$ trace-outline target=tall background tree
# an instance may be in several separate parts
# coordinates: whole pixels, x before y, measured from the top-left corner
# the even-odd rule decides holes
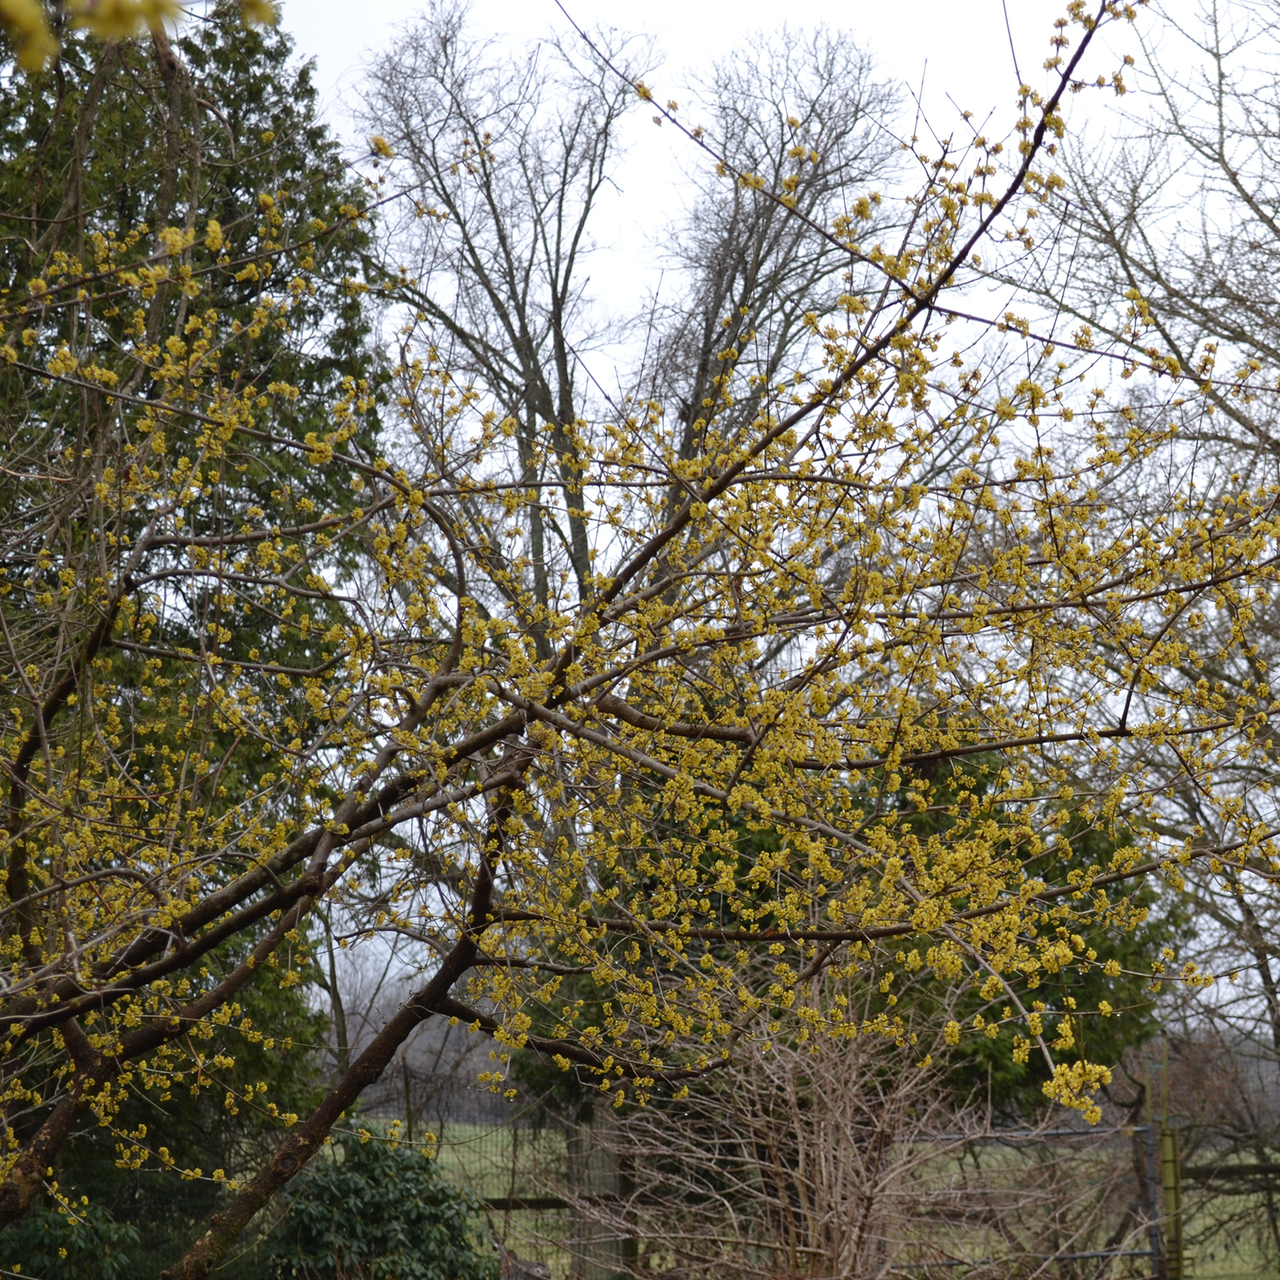
[[[901,91],[877,75],[874,58],[845,31],[785,27],[778,33],[757,32],[692,86],[681,115],[695,122],[705,148],[690,165],[689,210],[665,233],[667,264],[676,282],[668,297],[658,296],[648,369],[651,392],[682,420],[681,457],[698,451],[697,424],[715,397],[716,381],[734,362],[724,351],[747,351],[762,392],[812,351],[812,332],[804,317],[840,313],[842,296],[854,294],[848,245],[813,232],[857,219],[870,239],[893,234],[878,188],[903,180]],[[761,183],[726,183],[718,171],[727,162],[737,174],[757,176]],[[757,397],[748,397],[736,409],[745,423],[758,411]],[[860,214],[850,207],[866,200]]]

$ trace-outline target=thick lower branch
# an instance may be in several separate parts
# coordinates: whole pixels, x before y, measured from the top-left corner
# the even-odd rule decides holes
[[[244,1188],[226,1210],[213,1216],[210,1226],[176,1265],[162,1273],[161,1280],[205,1280],[250,1221],[318,1153],[334,1124],[370,1084],[376,1083],[411,1033],[442,1006],[454,985],[473,967],[479,955],[479,939],[491,919],[495,865],[502,845],[503,827],[511,812],[509,801],[495,808],[475,885],[466,931],[447,955],[433,978],[408,1000],[330,1090],[315,1111],[281,1144],[269,1164]]]
[[[250,1221],[306,1164],[321,1148],[332,1127],[368,1086],[379,1079],[409,1035],[434,1011],[434,1005],[469,968],[476,949],[468,936],[458,943],[427,987],[406,1003],[331,1089],[316,1110],[281,1144],[269,1164],[244,1188],[226,1210],[213,1216],[210,1227],[175,1266],[162,1273],[161,1280],[205,1280]]]

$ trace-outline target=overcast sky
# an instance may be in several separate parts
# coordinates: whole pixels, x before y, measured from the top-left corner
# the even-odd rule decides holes
[[[917,87],[923,82],[930,115],[954,115],[946,96],[979,115],[995,107],[1010,111],[1017,84],[1013,58],[1026,81],[1036,87],[1045,85],[1044,63],[1055,17],[1060,16],[1066,0],[1007,0],[993,0],[810,0],[794,6],[757,0],[648,0],[643,4],[624,5],[606,0],[564,0],[566,10],[583,26],[604,24],[655,35],[666,59],[666,75],[654,77],[656,91],[675,93],[684,70],[729,53],[752,31],[775,29],[784,22],[809,26],[821,22],[847,29],[875,54],[887,74]],[[422,9],[421,0],[284,0],[284,23],[304,55],[317,58],[319,86],[327,105],[334,106],[358,82],[362,61],[390,47],[394,26]],[[474,0],[475,28],[523,41],[570,27],[553,0]]]
[[[885,75],[921,92],[928,126],[918,128],[923,141],[931,131],[942,137],[954,131],[961,108],[970,110],[989,136],[1006,137],[1017,118],[1016,95],[1019,78],[1042,90],[1050,81],[1043,69],[1055,18],[1062,13],[1067,0],[1007,0],[978,0],[811,0],[796,6],[753,0],[654,0],[626,6],[604,0],[563,0],[566,10],[582,27],[609,25],[655,37],[664,65],[647,80],[658,99],[681,98],[685,75],[722,56],[749,56],[751,32],[775,30],[785,21],[805,27],[821,23],[850,31],[875,57]],[[664,242],[672,218],[685,198],[680,171],[701,159],[675,131],[655,128],[645,112],[629,118],[622,137],[626,152],[616,172],[618,188],[605,194],[593,223],[588,295],[599,302],[633,308],[636,302],[678,286],[663,272]],[[283,21],[302,56],[316,59],[318,88],[331,123],[355,140],[347,115],[367,60],[394,55],[394,28],[423,9],[423,0],[283,0]],[[472,0],[473,32],[505,37],[518,47],[554,31],[571,36],[572,28],[553,0]],[[1126,27],[1104,50],[1091,51],[1090,75],[1114,70],[1125,51],[1138,52],[1134,32]],[[1116,98],[1108,92],[1072,102],[1073,111],[1111,111]],[[593,375],[612,383],[612,361],[600,352]],[[990,298],[998,314],[1005,304]]]

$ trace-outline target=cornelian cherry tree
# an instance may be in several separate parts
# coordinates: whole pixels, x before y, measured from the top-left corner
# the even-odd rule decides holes
[[[1132,884],[1195,863],[1276,865],[1267,789],[1235,786],[1233,761],[1269,749],[1270,690],[1252,655],[1251,614],[1274,589],[1276,491],[1188,485],[1177,436],[1075,376],[1089,339],[1063,355],[1014,316],[974,329],[959,292],[990,242],[1034,248],[1067,93],[1080,86],[1096,31],[1134,12],[1075,0],[1052,40],[1050,96],[1024,91],[1012,137],[920,151],[903,230],[883,244],[870,216],[895,193],[849,191],[845,213],[806,232],[846,255],[848,278],[836,307],[807,317],[810,340],[791,369],[761,377],[740,315],[688,433],[671,406],[638,396],[533,433],[451,364],[447,316],[409,318],[381,455],[359,445],[373,392],[356,380],[302,440],[276,425],[295,388],[244,375],[246,345],[284,331],[315,267],[307,234],[284,235],[277,196],[263,192],[258,240],[231,259],[216,221],[90,238],[83,258],[61,253],[4,293],[5,519],[0,614],[6,668],[3,976],[4,1220],[22,1213],[75,1125],[114,1126],[121,1157],[229,1182],[227,1205],[168,1276],[204,1277],[426,1018],[457,1018],[494,1037],[496,1088],[508,1047],[527,1046],[594,1079],[618,1103],[716,1069],[745,1037],[767,1038],[784,1012],[815,1036],[904,1035],[893,1011],[894,970],[973,978],[991,1012],[946,1040],[1017,1026],[1016,1055],[1069,1049],[1092,1011],[1049,1002],[1053,975],[1108,965],[1106,933],[1133,925]],[[247,1171],[188,1170],[157,1134],[116,1124],[123,1095],[216,1087],[222,1064],[201,1049],[215,1024],[266,1040],[236,999],[250,982],[302,982],[313,914],[328,907],[352,921],[348,945],[394,930],[429,954],[418,988],[306,1115],[256,1090],[226,1099],[279,1117],[280,1142],[269,1164]],[[1229,836],[1212,845],[1163,822],[1165,794],[1192,784]],[[786,210],[818,144],[798,137],[777,190],[720,156],[724,181],[767,192]],[[1129,346],[1124,371],[1189,404],[1199,392],[1154,346],[1140,359]],[[1056,1064],[1048,1093],[1088,1113],[1106,1064]],[[451,137],[460,181],[483,183],[505,144],[500,135]],[[821,996],[875,963],[885,1001],[867,1018]],[[227,277],[259,284],[249,320],[224,324],[207,297]],[[1124,834],[1106,865],[1074,865],[1070,837],[1082,824]],[[349,206],[312,226],[317,240],[361,213]],[[1206,643],[1233,684],[1201,678]],[[646,110],[685,127],[639,83]],[[211,954],[235,942],[237,962],[214,967]],[[742,829],[777,833],[748,853]],[[1140,335],[1147,320],[1135,295],[1128,323]]]

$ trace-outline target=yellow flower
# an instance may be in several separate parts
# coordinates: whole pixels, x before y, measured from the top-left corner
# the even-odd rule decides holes
[[[246,25],[275,26],[279,19],[278,12],[272,0],[239,0],[241,16]]]
[[[147,26],[153,28],[166,21],[175,23],[182,15],[182,5],[179,0],[138,0],[143,20]]]
[[[57,45],[45,21],[41,6],[34,0],[0,0],[0,25],[13,47],[19,66],[28,71],[41,70],[51,61],[57,50]]]
[[[115,40],[133,37],[145,29],[158,27],[165,21],[174,21],[181,16],[181,5],[175,0],[77,0],[71,7],[77,25],[88,29],[103,40]]]

